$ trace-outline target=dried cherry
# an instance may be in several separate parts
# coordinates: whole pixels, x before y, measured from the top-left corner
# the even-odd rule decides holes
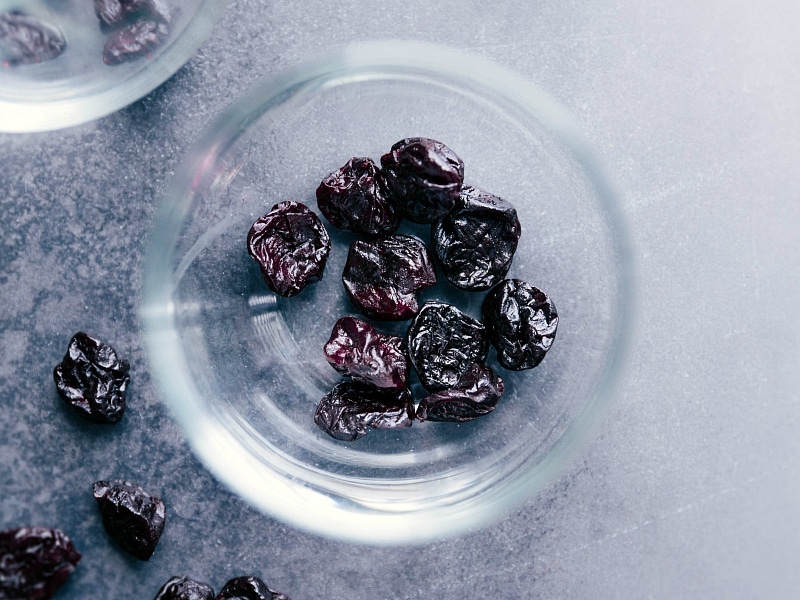
[[[176,576],[169,579],[160,589],[153,600],[215,600],[215,594],[212,588],[208,585],[194,580],[184,576],[178,577]]]
[[[56,58],[66,49],[66,41],[61,32],[53,26],[40,21],[19,11],[12,11],[0,14],[0,64],[4,65],[13,66],[38,63]]]
[[[496,348],[498,361],[504,367],[511,370],[521,370],[533,368],[540,363],[551,346],[555,338],[558,324],[558,313],[552,300],[541,290],[519,279],[508,279],[495,286],[487,295],[483,302],[482,313],[490,342]]]
[[[464,176],[464,163],[449,147],[438,141],[421,137],[402,139],[394,144],[389,152],[383,155],[380,160],[386,182],[391,195],[391,199],[403,216],[417,223],[430,223],[448,213],[453,207],[458,199]]]
[[[422,241],[411,235],[391,235],[371,241],[355,241],[351,245],[342,277],[345,289],[352,303],[366,316],[378,320],[405,320],[414,316],[419,310],[416,292],[437,282],[430,252]]]
[[[468,421],[489,413],[495,408],[504,390],[504,381],[489,367],[474,362],[465,372],[454,387],[431,394],[424,398],[417,407],[416,416],[418,420],[463,422]]]
[[[470,186],[464,186],[454,209],[436,222],[432,228],[434,251],[442,266],[447,279],[459,288],[470,290],[486,290],[503,279],[510,267],[521,233],[521,226],[516,211],[511,203],[499,197]]]
[[[100,423],[116,423],[122,418],[126,405],[126,391],[129,380],[129,363],[121,358],[111,346],[79,331],[72,337],[63,360],[54,368],[53,375],[59,395],[82,416],[92,421]]]
[[[275,205],[270,212],[262,216],[252,225],[247,237],[247,245],[250,256],[258,263],[265,281],[274,292],[282,296],[289,297],[297,295],[308,284],[318,281],[322,278],[331,246],[330,238],[320,219],[305,205],[299,202],[286,201]]]
[[[132,22],[141,18],[146,18],[153,21],[161,21],[167,24],[170,20],[170,13],[167,7],[157,0],[94,0],[94,10],[103,27],[109,28],[114,27],[126,21]]]
[[[344,441],[353,441],[365,435],[369,429],[389,429],[410,427],[414,414],[414,405],[412,395],[408,389],[399,390],[383,389],[363,382],[344,380],[335,385],[331,391],[322,398],[315,412],[314,421],[323,431],[332,437]]]
[[[324,347],[325,358],[338,372],[355,380],[371,384],[380,388],[402,389],[407,386],[408,362],[405,352],[405,341],[400,337],[379,332],[369,323],[351,316],[345,316],[337,321],[327,342]]]
[[[66,580],[76,567],[82,556],[75,548],[69,537],[62,530],[39,527],[22,527],[0,532],[0,598],[11,600],[45,600],[51,598],[56,591]]]
[[[220,591],[215,600],[290,600],[288,596],[273,590],[260,578],[253,576],[239,577],[229,580]]]
[[[129,553],[142,560],[148,560],[154,551],[165,526],[165,504],[161,498],[150,494],[139,485],[124,480],[118,479],[110,481],[99,481],[93,484],[93,494],[98,503],[104,525],[109,534]]]
[[[473,363],[483,363],[488,353],[488,342],[484,325],[479,321],[467,315],[454,306],[446,303],[430,301],[424,304],[409,326],[407,340],[409,356],[423,386],[430,391],[437,391],[454,387]]]
[[[388,198],[382,174],[372,159],[354,157],[338,170],[331,173],[323,179],[316,191],[316,196],[319,209],[326,218],[337,228],[367,235],[387,235],[396,230],[400,222],[400,215]]]
[[[143,18],[134,22],[125,24],[116,29],[109,34],[103,48],[103,60],[106,65],[112,66],[148,55],[156,48],[162,44],[169,34],[169,28],[165,22],[148,18]]]

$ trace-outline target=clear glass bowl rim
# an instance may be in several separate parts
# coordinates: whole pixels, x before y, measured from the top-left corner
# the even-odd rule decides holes
[[[168,405],[198,457],[220,481],[263,512],[306,531],[347,541],[375,544],[415,544],[457,535],[488,525],[514,509],[558,477],[583,450],[606,413],[625,352],[633,304],[631,263],[627,236],[614,189],[593,149],[570,115],[537,87],[509,69],[461,50],[427,43],[403,41],[358,42],[265,78],[223,112],[190,151],[161,202],[145,263],[142,310],[146,346],[152,369]],[[348,499],[317,488],[282,468],[265,466],[228,430],[216,423],[204,399],[199,397],[181,349],[175,323],[171,261],[179,232],[191,208],[195,173],[226,150],[231,132],[241,133],[253,121],[297,91],[344,74],[368,73],[375,70],[401,73],[411,68],[426,73],[446,73],[448,79],[490,87],[499,98],[534,116],[567,147],[586,172],[617,235],[612,244],[620,267],[617,279],[618,302],[614,322],[622,324],[612,335],[612,348],[593,395],[545,457],[535,464],[523,464],[517,472],[494,483],[491,489],[422,510],[404,511],[378,504],[354,506]]]
[[[38,102],[27,104],[0,99],[0,132],[13,133],[31,133],[53,131],[88,123],[109,115],[141,99],[170,78],[189,60],[208,37],[227,6],[228,0],[202,0],[189,23],[168,49],[156,57],[146,68],[134,71],[122,82],[91,95],[86,95],[60,100],[43,99]]]

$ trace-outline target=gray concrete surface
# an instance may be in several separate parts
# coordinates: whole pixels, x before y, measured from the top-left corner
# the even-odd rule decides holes
[[[64,528],[85,556],[58,599],[147,599],[173,574],[189,574],[218,588],[233,574],[256,573],[295,600],[437,599],[796,598],[800,592],[800,338],[798,261],[800,248],[800,4],[791,1],[595,2],[586,0],[526,2],[267,2],[234,0],[210,39],[181,71],[146,98],[98,122],[56,133],[0,136],[0,530],[30,523]],[[354,39],[418,38],[464,48],[514,69],[542,86],[574,114],[606,162],[622,194],[635,250],[638,304],[632,346],[609,417],[586,454],[558,482],[489,529],[416,548],[371,548],[316,538],[263,516],[229,493],[194,459],[150,378],[137,314],[143,254],[161,189],[204,124],[263,75]],[[74,331],[86,330],[113,343],[133,364],[127,417],[113,429],[92,427],[65,411],[56,396],[50,374]],[[90,483],[123,472],[163,493],[171,514],[155,556],[146,564],[123,554],[110,542],[97,516]]]

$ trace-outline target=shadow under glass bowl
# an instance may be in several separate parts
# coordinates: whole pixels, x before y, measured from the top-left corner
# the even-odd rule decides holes
[[[189,60],[208,36],[225,9],[226,0],[158,0],[170,10],[169,35],[161,43],[145,56],[113,66],[106,65],[103,60],[103,48],[110,35],[101,29],[92,0],[0,0],[0,15],[19,12],[60,32],[66,44],[62,53],[52,59],[33,64],[6,64],[3,60],[3,48],[0,42],[0,131],[13,133],[47,131],[83,124],[108,115],[140,99],[164,82]]]
[[[214,122],[184,161],[161,205],[146,262],[142,312],[150,361],[168,403],[197,455],[220,480],[261,510],[299,528],[335,538],[380,544],[415,543],[462,533],[491,523],[550,483],[581,450],[607,404],[629,325],[630,289],[626,236],[609,184],[587,144],[566,113],[532,85],[504,68],[452,49],[404,42],[357,44],[265,80]],[[357,314],[346,298],[340,277],[353,235],[327,226],[333,246],[324,278],[288,300],[271,293],[247,252],[245,238],[251,224],[278,202],[296,199],[318,212],[314,193],[321,179],[353,156],[381,157],[397,140],[417,135],[445,141],[465,162],[465,183],[490,191],[516,205],[523,233],[508,277],[523,279],[549,293],[560,313],[559,332],[550,352],[537,368],[514,373],[500,368],[492,350],[488,363],[503,376],[507,389],[493,413],[465,424],[420,422],[408,429],[371,431],[357,442],[340,442],[324,434],[312,421],[316,405],[340,378],[321,353],[338,317]],[[478,318],[485,293],[460,291],[446,282],[439,271],[440,283],[424,291],[421,300],[445,300]],[[429,240],[430,227],[404,223],[399,230]],[[377,323],[378,328],[403,336],[407,323]],[[425,394],[416,382],[413,387],[417,401]]]

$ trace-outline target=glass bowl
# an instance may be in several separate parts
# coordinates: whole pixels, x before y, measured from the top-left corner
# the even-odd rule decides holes
[[[62,52],[53,58],[34,63],[11,65],[0,48],[0,132],[24,132],[47,131],[85,123],[110,114],[141,98],[165,81],[192,57],[224,10],[226,1],[220,0],[157,0],[170,11],[169,34],[145,56],[112,66],[104,64],[103,50],[110,33],[102,30],[92,0],[0,0],[0,15],[17,12],[59,31],[65,44]]]
[[[569,116],[531,84],[503,68],[452,49],[403,41],[358,44],[271,77],[229,108],[209,129],[186,158],[160,206],[146,264],[142,312],[149,358],[166,399],[198,456],[219,479],[261,510],[299,528],[335,538],[379,544],[415,543],[465,532],[492,522],[548,484],[582,448],[606,406],[628,328],[630,286],[625,234],[608,180]],[[357,314],[344,293],[341,277],[349,243],[357,237],[326,224],[333,243],[324,278],[290,299],[277,296],[268,289],[244,242],[251,224],[278,202],[297,199],[318,212],[314,193],[322,178],[354,156],[378,158],[398,140],[416,135],[446,142],[465,162],[465,181],[513,202],[522,224],[522,237],[508,277],[521,278],[549,293],[560,313],[559,330],[551,351],[537,368],[516,373],[499,368],[492,350],[488,363],[502,375],[507,388],[494,412],[466,424],[417,422],[410,429],[374,430],[355,442],[340,442],[323,433],[312,420],[318,402],[340,378],[323,357],[322,349],[338,317]],[[422,300],[441,299],[478,318],[485,293],[460,291],[447,283],[439,271],[440,283],[422,292]],[[430,239],[430,227],[405,223],[397,230]],[[379,329],[402,335],[408,322],[375,324]],[[416,400],[424,395],[417,382],[413,384]]]

